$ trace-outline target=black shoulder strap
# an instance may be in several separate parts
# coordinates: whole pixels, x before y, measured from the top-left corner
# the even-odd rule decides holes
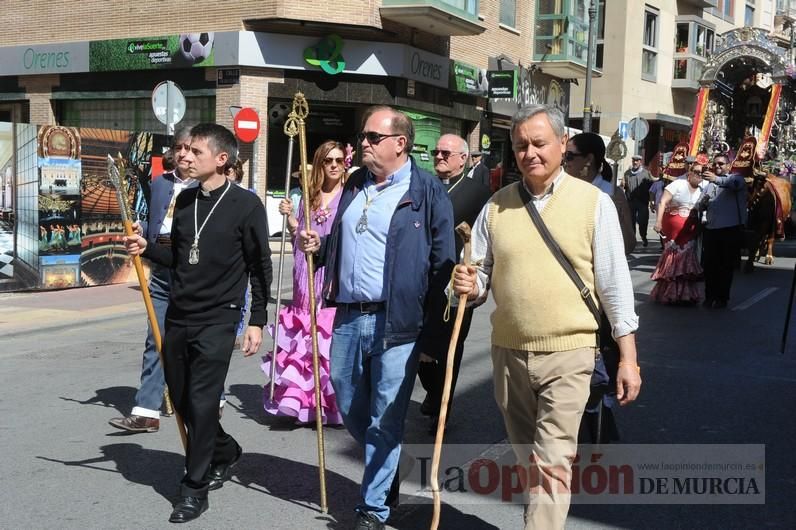
[[[578,289],[583,300],[599,325],[601,322],[601,315],[588,287],[584,283],[558,245],[550,233],[535,206],[529,193],[520,181],[517,186],[521,198],[532,220],[540,235],[553,255]]]

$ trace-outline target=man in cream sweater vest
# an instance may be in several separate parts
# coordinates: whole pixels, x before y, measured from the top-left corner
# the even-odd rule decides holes
[[[528,474],[526,529],[563,529],[570,504],[571,460],[576,453],[578,427],[587,399],[596,353],[598,324],[570,278],[552,254],[532,222],[518,188],[524,185],[550,233],[608,317],[621,353],[616,394],[621,405],[635,400],[641,387],[634,333],[638,327],[631,280],[616,211],[610,197],[595,187],[566,174],[560,167],[568,139],[562,113],[553,106],[531,105],[520,109],[512,120],[511,136],[514,155],[524,179],[498,191],[481,211],[472,231],[472,267],[457,266],[452,287],[457,295],[466,294],[471,305],[483,303],[491,287],[497,308],[492,315],[492,352],[495,395],[519,464],[527,469],[531,461],[537,468]]]

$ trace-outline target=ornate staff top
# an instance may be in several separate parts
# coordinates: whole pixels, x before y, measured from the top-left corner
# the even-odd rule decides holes
[[[308,104],[302,92],[297,92],[294,96],[291,113],[289,113],[283,129],[284,133],[291,138],[295,137],[299,132],[299,121],[303,121],[308,116],[309,112]]]
[[[108,153],[107,158],[109,180],[115,189],[121,215],[123,222],[128,222],[131,218],[127,201],[127,195],[123,179],[119,167],[124,168],[124,162],[120,154],[116,160]]]

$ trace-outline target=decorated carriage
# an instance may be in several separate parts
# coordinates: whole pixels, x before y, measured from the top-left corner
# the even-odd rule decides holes
[[[754,138],[756,146],[753,168],[749,175],[749,222],[747,233],[750,267],[759,249],[764,249],[767,264],[771,262],[773,242],[776,237],[784,237],[784,229],[791,212],[791,184],[796,177],[796,72],[790,52],[781,47],[764,31],[748,27],[728,31],[717,39],[716,46],[702,73],[694,120],[689,143],[689,155],[710,158],[723,153],[732,160],[745,139]]]

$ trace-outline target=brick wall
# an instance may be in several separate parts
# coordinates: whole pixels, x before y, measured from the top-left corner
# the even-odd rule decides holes
[[[216,92],[216,122],[233,130],[233,119],[229,110],[230,106],[252,107],[258,109],[261,119],[261,129],[260,140],[257,144],[256,175],[255,188],[259,197],[264,199],[266,190],[267,144],[265,137],[268,122],[267,113],[268,88],[270,83],[283,83],[281,72],[265,69],[241,68],[240,83],[234,86],[218,88]],[[244,185],[251,186],[251,165],[254,157],[253,144],[241,143],[239,155],[244,164]]]
[[[532,34],[536,0],[516,0],[516,20],[514,28],[508,28],[500,24],[500,0],[481,0],[479,6],[480,13],[484,18],[479,22],[487,29],[484,33],[474,36],[455,36],[450,38],[450,57],[483,68],[488,67],[488,57],[502,54],[507,56],[515,63],[520,62],[525,65],[531,64],[532,56]]]
[[[47,75],[25,76],[19,78],[19,86],[26,91],[29,104],[29,122],[35,124],[55,124],[55,118],[51,98],[52,88],[59,84],[60,77],[57,73]]]
[[[165,35],[197,31],[236,31],[244,29],[243,21],[248,19],[285,18],[380,27],[377,6],[381,4],[380,0],[338,0],[329,7],[314,0],[238,0],[234,1],[194,0],[188,3],[169,0],[139,0],[132,2],[125,0],[51,0],[47,2],[33,2],[29,0],[1,0],[0,21],[5,28],[24,28],[24,31],[0,31],[0,46],[4,46]]]

